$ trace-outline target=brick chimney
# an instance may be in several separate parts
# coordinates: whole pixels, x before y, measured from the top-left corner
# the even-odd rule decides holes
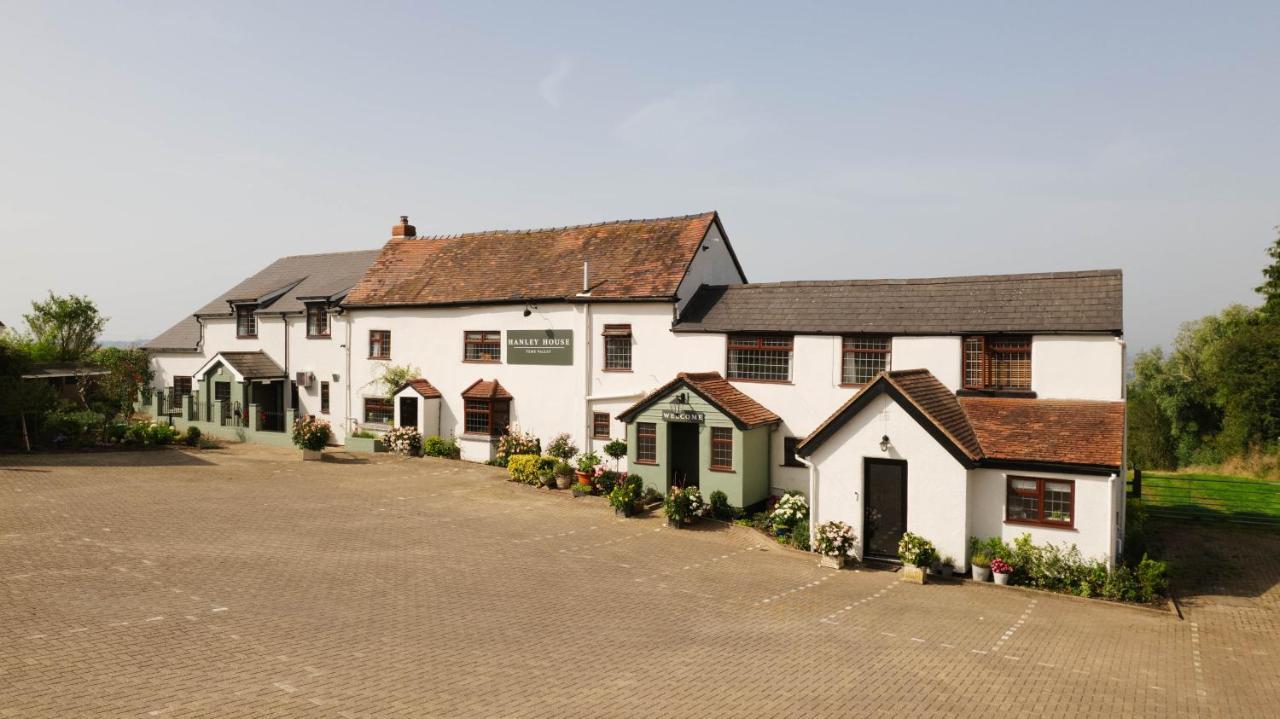
[[[413,225],[409,224],[409,220],[408,216],[400,216],[399,224],[393,225],[391,233],[392,239],[411,238],[416,236],[416,229]]]

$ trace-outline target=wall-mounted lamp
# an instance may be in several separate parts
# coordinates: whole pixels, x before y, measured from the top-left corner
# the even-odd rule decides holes
[[[527,317],[531,316],[532,312],[537,309],[537,306],[526,303],[525,307],[523,311],[523,316]]]
[[[879,445],[881,451],[887,453],[890,445],[890,439],[887,434],[882,436]]]

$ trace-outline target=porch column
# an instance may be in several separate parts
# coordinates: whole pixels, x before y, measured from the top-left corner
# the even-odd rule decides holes
[[[210,406],[210,410],[213,415],[205,419],[209,422],[215,424],[220,424],[223,416],[223,401],[215,399]]]
[[[181,405],[182,419],[190,421],[192,417],[193,398],[191,394],[187,394],[182,396]]]
[[[251,431],[255,432],[260,431],[260,418],[257,404],[253,403],[248,405],[249,418],[248,427]]]
[[[291,432],[294,424],[296,420],[297,410],[296,408],[291,407],[286,409],[284,415],[285,422],[284,431],[287,432]]]

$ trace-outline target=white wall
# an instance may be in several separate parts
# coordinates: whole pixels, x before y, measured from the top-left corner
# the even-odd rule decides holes
[[[685,306],[701,285],[721,285],[740,284],[745,281],[733,260],[728,244],[721,235],[717,226],[713,222],[703,240],[702,245],[706,250],[699,250],[692,260],[687,273],[677,290],[678,302],[676,308],[677,313],[682,312]]]
[[[893,338],[891,346],[891,369],[898,370],[923,368],[928,370],[944,385],[953,392],[961,388],[961,338],[957,336],[898,336]]]
[[[1035,544],[1075,544],[1086,558],[1111,559],[1113,542],[1112,531],[1118,510],[1111,481],[1106,477],[1045,472],[1012,471],[989,469],[977,469],[970,472],[969,491],[970,535],[982,538],[999,536],[1010,545],[1021,534],[1030,534]],[[1075,506],[1074,529],[1005,523],[1006,477],[1011,474],[1021,477],[1075,480]]]
[[[887,396],[880,396],[821,445],[810,459],[816,467],[818,491],[816,522],[841,521],[853,527],[858,539],[858,552],[860,557],[864,538],[863,463],[864,458],[898,459],[907,461],[907,529],[932,541],[941,556],[950,555],[961,561],[967,546],[967,522],[964,509],[968,501],[967,470],[893,400]],[[882,452],[879,446],[882,436],[888,434],[892,443],[888,452]]]
[[[1032,388],[1039,398],[1120,401],[1123,397],[1123,342],[1118,338],[1108,335],[1038,335],[1032,337]]]

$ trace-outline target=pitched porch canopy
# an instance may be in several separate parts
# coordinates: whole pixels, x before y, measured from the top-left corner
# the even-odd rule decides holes
[[[782,421],[777,415],[737,389],[716,372],[682,373],[617,416],[620,421],[627,423],[629,471],[640,476],[646,485],[664,493],[672,486],[699,486],[707,499],[714,490],[724,492],[730,504],[737,507],[749,507],[764,503],[769,493],[770,461],[770,431]]]
[[[220,363],[226,366],[238,381],[262,381],[287,378],[285,370],[264,352],[260,351],[220,352],[209,359],[193,376],[202,377],[211,369]]]
[[[797,446],[797,455],[810,456],[876,398],[888,394],[964,467],[1063,469],[1078,473],[1109,474],[1119,471],[1124,459],[1124,402],[956,396],[925,368],[884,372],[842,406]]]

